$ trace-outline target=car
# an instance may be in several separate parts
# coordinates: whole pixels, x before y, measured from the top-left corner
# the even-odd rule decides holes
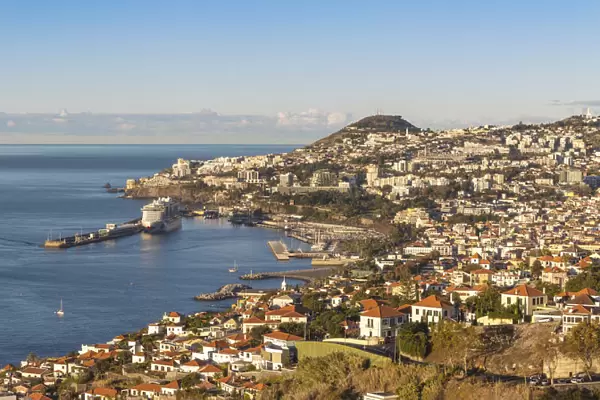
[[[585,379],[581,376],[575,376],[571,378],[570,382],[573,383],[583,383]]]
[[[567,379],[561,378],[554,380],[554,384],[565,384],[569,383]]]
[[[540,382],[541,386],[548,386],[550,385],[550,381],[547,379],[542,379]]]

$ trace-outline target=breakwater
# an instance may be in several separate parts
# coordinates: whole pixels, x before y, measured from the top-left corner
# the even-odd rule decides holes
[[[200,294],[200,295],[194,297],[195,300],[202,301],[212,301],[223,300],[237,297],[237,294],[242,291],[248,289],[252,289],[250,286],[242,284],[237,283],[233,284],[227,284],[219,288],[216,292]]]
[[[285,278],[301,280],[307,282],[314,281],[312,280],[323,278],[331,274],[333,267],[324,267],[322,268],[318,268],[298,270],[293,270],[273,272],[251,273],[240,276],[239,279],[244,280],[259,280],[279,278]]]

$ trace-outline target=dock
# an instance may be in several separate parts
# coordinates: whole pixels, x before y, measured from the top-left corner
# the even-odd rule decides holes
[[[43,247],[51,249],[63,249],[97,243],[109,240],[114,240],[123,237],[131,236],[139,233],[144,230],[141,221],[141,217],[133,220],[125,222],[121,224],[107,224],[105,228],[100,229],[96,231],[76,234],[72,236],[63,237],[59,237],[59,239],[54,239],[50,237],[44,242]]]
[[[278,278],[286,278],[300,280],[307,282],[310,282],[314,280],[323,278],[331,274],[334,269],[333,265],[326,267],[319,267],[310,269],[294,270],[271,272],[252,273],[243,275],[238,278],[241,280],[260,280]]]
[[[283,242],[279,241],[268,241],[267,244],[273,253],[277,261],[289,261],[289,255],[287,247]]]

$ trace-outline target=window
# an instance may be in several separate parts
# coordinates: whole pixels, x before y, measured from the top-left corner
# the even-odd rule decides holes
[[[415,308],[415,311],[416,315],[419,315],[419,309],[417,308]]]
[[[512,298],[507,296],[506,304],[507,303],[509,305],[511,304]]]
[[[448,315],[448,311],[446,310],[444,310],[444,317],[447,317]]]

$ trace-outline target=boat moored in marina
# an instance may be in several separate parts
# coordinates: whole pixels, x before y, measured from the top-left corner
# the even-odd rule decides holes
[[[166,233],[182,228],[182,220],[178,203],[169,197],[159,198],[146,205],[142,209],[142,218],[141,223],[145,233],[155,234]]]

